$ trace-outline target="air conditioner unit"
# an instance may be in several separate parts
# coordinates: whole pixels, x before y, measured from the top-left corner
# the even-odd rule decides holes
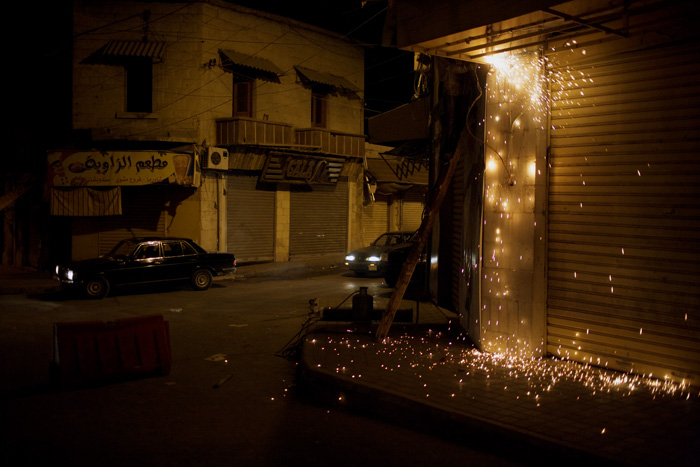
[[[207,154],[203,157],[203,161],[202,168],[206,169],[223,170],[228,170],[228,158],[229,154],[227,149],[223,148],[215,147],[209,147]]]

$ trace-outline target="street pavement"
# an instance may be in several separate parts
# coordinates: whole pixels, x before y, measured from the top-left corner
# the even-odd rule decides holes
[[[517,354],[489,354],[478,351],[460,331],[455,315],[430,303],[415,301],[412,305],[410,322],[394,323],[386,340],[378,343],[372,336],[378,322],[341,321],[322,304],[316,316],[287,350],[290,357],[297,358],[300,366],[299,387],[329,405],[388,420],[472,446],[482,446],[522,463],[546,465],[565,462],[623,465],[698,465],[700,458],[700,388],[667,381],[662,381],[551,358],[534,359]],[[323,258],[315,260],[240,266],[236,275],[246,279],[328,273],[343,267],[338,260]],[[25,294],[49,292],[57,288],[49,273],[0,266],[0,294]],[[387,297],[374,297],[374,310],[383,310]]]

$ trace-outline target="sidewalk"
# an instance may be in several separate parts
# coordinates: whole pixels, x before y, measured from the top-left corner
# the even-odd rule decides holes
[[[517,462],[542,465],[591,462],[595,465],[698,465],[700,454],[700,390],[566,361],[545,358],[534,360],[512,355],[485,354],[475,349],[453,324],[454,317],[449,312],[439,313],[434,305],[422,303],[418,322],[410,325],[393,324],[386,343],[376,343],[368,328],[349,323],[318,322],[301,343],[301,383],[316,399],[323,398],[327,403],[349,407],[479,448],[507,454]],[[386,307],[375,299],[375,307]]]
[[[544,358],[532,361],[515,355],[484,354],[478,351],[459,332],[454,315],[429,303],[405,301],[413,308],[413,322],[394,322],[386,343],[376,343],[372,334],[378,324],[318,320],[296,344],[300,375],[297,385],[317,400],[349,408],[480,448],[503,454],[525,464],[547,464],[585,461],[616,465],[697,465],[700,436],[700,390],[569,362]],[[233,280],[328,273],[342,265],[322,258],[314,260],[240,266]],[[44,293],[56,290],[58,285],[48,273],[0,266],[0,293]],[[387,298],[374,296],[374,310],[384,310]]]

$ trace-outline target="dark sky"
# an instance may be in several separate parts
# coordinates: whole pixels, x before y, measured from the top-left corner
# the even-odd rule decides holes
[[[301,0],[294,2],[283,2],[271,0],[231,0],[231,3],[288,17],[339,33],[365,46],[366,67],[365,80],[365,117],[367,118],[409,102],[413,93],[413,53],[395,49],[381,47],[382,30],[386,16],[387,0],[369,0],[363,6],[361,0]]]

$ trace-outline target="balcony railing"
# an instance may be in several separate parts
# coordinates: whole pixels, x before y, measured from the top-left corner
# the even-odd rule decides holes
[[[250,145],[293,146],[318,150],[323,153],[341,155],[351,157],[364,157],[365,145],[365,139],[363,135],[340,133],[318,128],[296,129],[290,124],[245,118],[224,118],[216,120],[217,146]]]
[[[315,128],[307,129],[295,129],[296,141],[297,145],[317,147],[324,153],[335,154],[352,157],[360,157],[364,156],[365,146],[365,139],[363,135],[358,135],[339,133],[328,130]]]
[[[224,146],[243,144],[268,145],[290,145],[294,144],[294,135],[292,125],[282,123],[257,120],[246,118],[225,118],[216,120],[217,145]]]

